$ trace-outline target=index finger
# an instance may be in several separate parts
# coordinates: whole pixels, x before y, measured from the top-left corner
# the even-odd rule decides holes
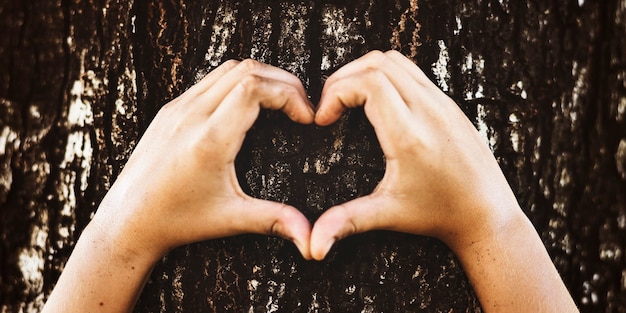
[[[392,50],[385,52],[374,50],[355,60],[345,65],[328,78],[326,82],[328,84],[346,77],[353,76],[358,73],[369,69],[378,71],[385,75],[388,79],[398,91],[404,102],[410,109],[416,112],[421,112],[421,107],[427,105],[431,102],[433,88],[437,89],[436,87],[417,66],[398,51]]]
[[[291,120],[304,124],[308,124],[313,122],[314,115],[307,98],[300,93],[299,86],[259,76],[250,75],[243,78],[226,96],[206,123],[206,134],[223,148],[234,149],[229,154],[233,159],[244,138],[246,133],[253,124],[257,117],[261,108],[276,110],[282,110]]]
[[[412,117],[412,113],[395,87],[381,71],[374,69],[366,69],[351,76],[334,80],[324,86],[315,120],[316,124],[323,126],[333,123],[340,117],[343,108],[351,108],[363,106],[367,117],[372,124],[386,157],[392,157],[396,154],[393,149],[395,143],[400,143],[407,139],[407,133],[416,133],[417,126]]]
[[[253,60],[247,59],[239,63],[226,72],[209,88],[197,96],[194,100],[194,105],[199,112],[204,115],[209,115],[213,113],[232,90],[234,88],[249,76],[254,76],[261,77],[284,83],[295,87],[295,89],[300,96],[308,101],[307,97],[301,82],[296,76],[282,69]]]
[[[240,61],[230,59],[218,66],[218,67],[211,71],[198,82],[189,88],[182,94],[165,105],[170,107],[174,106],[178,103],[183,103],[187,101],[196,97],[212,87],[219,79],[240,63]]]

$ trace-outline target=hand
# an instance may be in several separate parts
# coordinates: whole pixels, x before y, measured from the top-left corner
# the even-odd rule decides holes
[[[514,196],[484,139],[454,102],[434,85],[417,66],[397,51],[372,52],[345,66],[329,77],[324,87],[315,120],[318,125],[327,125],[337,121],[344,109],[363,105],[366,115],[373,125],[386,159],[386,173],[376,189],[369,195],[331,208],[318,219],[312,231],[311,246],[313,259],[322,259],[335,241],[352,234],[378,229],[433,236],[442,240],[453,248],[480,240],[521,212]]]
[[[309,258],[309,243],[310,225],[305,216],[291,206],[252,198],[243,192],[236,177],[234,161],[248,129],[253,125],[261,108],[282,110],[295,122],[312,124],[314,115],[300,80],[288,72],[250,60],[241,62],[230,61],[223,64],[186,92],[163,107],[152,122],[121,173],[101,204],[92,224],[120,245],[131,251],[142,251],[157,259],[172,248],[193,242],[244,233],[254,233],[276,235],[293,241],[305,258]]]
[[[229,61],[214,70],[200,82],[161,109],[136,147],[125,167],[101,203],[94,217],[79,239],[56,286],[45,305],[43,312],[130,312],[154,264],[170,249],[189,243],[244,233],[255,233],[277,235],[293,241],[306,259],[310,258],[309,240],[310,225],[306,217],[292,206],[252,198],[243,192],[236,177],[234,162],[248,129],[252,126],[262,108],[283,110],[294,122],[313,123],[314,114],[299,78],[282,70],[250,60],[241,62]]]
[[[523,214],[490,151],[472,125],[452,101],[434,86],[416,66],[397,52],[384,53],[373,52],[347,65],[331,76],[325,84],[317,115],[311,110],[301,83],[295,76],[276,68],[251,61],[225,63],[158,113],[78,242],[54,290],[44,308],[44,312],[83,312],[86,308],[106,312],[130,311],[154,263],[171,248],[193,242],[249,232],[278,235],[293,241],[305,258],[322,259],[335,241],[349,235],[374,229],[383,229],[434,236],[443,240],[457,253],[486,311],[519,312],[554,311],[577,311],[534,230]],[[345,108],[364,105],[366,114],[374,127],[387,161],[385,176],[371,195],[331,208],[318,219],[312,231],[306,218],[292,206],[251,198],[243,193],[235,176],[234,161],[246,133],[258,116],[260,108],[281,109],[295,122],[328,125],[337,120]]]
[[[370,195],[330,208],[316,222],[311,233],[311,254],[314,259],[323,259],[335,241],[350,235],[375,229],[396,231],[436,237],[443,241],[455,252],[471,282],[485,312],[577,312],[576,307],[533,226],[522,212],[512,191],[486,143],[456,104],[433,84],[420,69],[398,52],[390,51],[385,53],[372,52],[345,66],[329,77],[324,87],[315,120],[318,125],[327,125],[336,121],[345,109],[363,105],[366,115],[373,125],[386,159],[386,172],[378,186]]]

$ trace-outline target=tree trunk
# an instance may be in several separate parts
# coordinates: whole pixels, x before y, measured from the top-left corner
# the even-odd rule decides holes
[[[314,103],[318,99],[324,79],[338,67],[373,49],[397,49],[414,60],[439,86],[457,102],[488,141],[524,209],[538,231],[582,312],[626,312],[626,81],[626,4],[625,0],[585,1],[432,0],[388,1],[195,1],[185,0],[137,1],[1,0],[0,5],[0,217],[1,253],[0,312],[36,312],[41,308],[59,276],[75,242],[160,106],[171,100],[225,60],[251,58],[286,69],[302,79]],[[293,245],[281,239],[249,235],[199,243],[174,250],[157,265],[137,305],[135,312],[481,312],[480,306],[456,258],[443,243],[430,238],[387,232],[371,232],[340,241],[324,262],[304,261]],[[327,207],[370,193],[384,174],[384,159],[373,130],[360,109],[351,110],[334,126],[323,128],[293,124],[279,113],[264,111],[246,139],[236,162],[237,173],[244,190],[252,196],[288,203],[301,209],[313,222]]]

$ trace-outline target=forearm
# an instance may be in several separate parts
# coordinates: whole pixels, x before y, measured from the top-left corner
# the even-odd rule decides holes
[[[533,226],[520,210],[505,227],[495,230],[492,236],[488,236],[480,241],[469,243],[464,247],[455,250],[475,290],[485,312],[578,312],[576,307]]]
[[[129,253],[119,246],[113,241],[103,238],[103,234],[94,226],[90,224],[81,236],[54,290],[44,308],[43,313],[60,312],[130,312],[134,305],[153,266],[153,260],[141,257],[135,253]]]

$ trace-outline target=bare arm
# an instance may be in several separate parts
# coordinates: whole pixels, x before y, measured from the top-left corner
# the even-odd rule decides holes
[[[536,232],[520,208],[515,197],[491,152],[472,124],[454,102],[436,87],[417,66],[396,51],[373,52],[348,64],[329,77],[325,85],[315,119],[317,125],[327,125],[337,121],[344,109],[362,105],[375,130],[386,158],[386,171],[384,177],[372,194],[331,208],[321,216],[315,224],[311,236],[311,253],[314,259],[322,259],[335,241],[352,234],[375,229],[390,230],[436,237],[446,243],[458,256],[486,312],[577,312],[576,308]]]
[[[245,233],[255,233],[277,235],[293,241],[305,258],[309,258],[310,223],[298,210],[288,205],[250,198],[241,190],[235,172],[234,161],[247,131],[256,119],[261,108],[283,110],[292,120],[302,123],[313,123],[313,114],[302,85],[296,77],[279,69],[248,60],[243,62],[229,61],[212,72],[199,83],[161,109],[139,143],[122,172],[101,203],[96,214],[79,240],[57,284],[44,308],[44,312],[130,312],[154,264],[172,248],[197,241]]]

